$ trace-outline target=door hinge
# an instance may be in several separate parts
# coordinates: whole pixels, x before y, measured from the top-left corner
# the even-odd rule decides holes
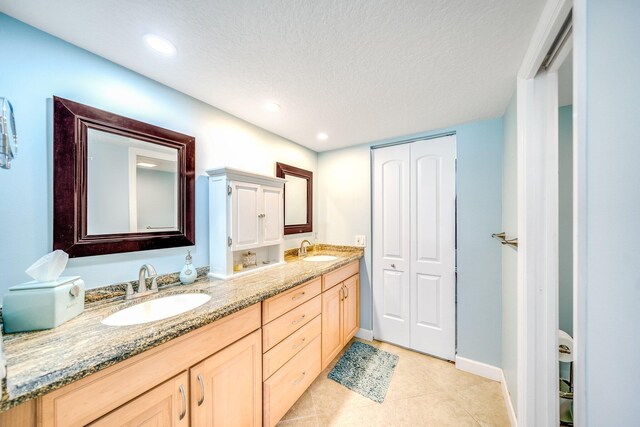
[[[230,237],[228,237],[228,247],[231,247],[232,245],[232,238]]]
[[[232,186],[230,185],[228,185],[227,190],[227,194],[230,195],[232,194]]]

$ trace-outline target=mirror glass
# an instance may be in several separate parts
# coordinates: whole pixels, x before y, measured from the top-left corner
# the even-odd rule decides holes
[[[87,235],[95,235],[129,233],[140,233],[178,230],[178,149],[149,142],[88,127],[87,132]]]
[[[285,184],[285,225],[292,225],[303,224],[307,222],[307,179],[285,173],[284,178],[287,180]]]

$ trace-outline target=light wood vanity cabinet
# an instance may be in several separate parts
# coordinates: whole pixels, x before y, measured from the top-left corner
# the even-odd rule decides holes
[[[190,369],[191,391],[191,418],[193,426],[252,426],[259,427],[262,423],[262,406],[261,335],[259,330],[206,359]]]
[[[264,407],[263,420],[264,426],[272,427],[280,420],[320,373],[336,356],[356,333],[359,327],[359,260],[347,265],[263,302],[263,349]]]
[[[186,371],[145,393],[96,421],[88,425],[92,427],[135,426],[151,425],[185,427],[189,425],[189,419],[188,406],[189,402],[188,387],[188,376]]]
[[[41,426],[140,426],[155,425],[184,427],[189,426],[274,426],[299,398],[326,366],[333,360],[356,333],[359,327],[359,260],[347,265],[152,349],[0,414],[0,425]]]
[[[274,426],[305,391],[321,371],[321,278],[317,278],[283,293],[263,301],[263,353],[264,400],[263,421],[265,426]]]
[[[326,368],[329,364],[355,335],[359,328],[359,267],[357,261],[324,276],[323,288],[327,290],[322,293],[322,369]]]
[[[40,397],[37,416],[39,426],[47,426],[122,425],[131,426],[146,425],[153,420],[164,426],[261,426],[262,361],[261,346],[261,311],[259,303],[254,305],[83,379]],[[203,378],[204,397],[198,381],[198,374]],[[217,423],[221,416],[225,421]]]

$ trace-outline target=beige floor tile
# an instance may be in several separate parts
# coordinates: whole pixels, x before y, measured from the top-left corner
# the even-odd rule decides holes
[[[375,404],[375,402],[357,393],[352,391],[338,383],[327,378],[328,370],[324,370],[320,375],[318,379],[311,385],[310,390],[311,394],[317,414],[334,414],[360,407]]]
[[[298,418],[280,421],[275,427],[318,427],[319,425],[316,415],[309,417]]]
[[[307,390],[296,402],[283,417],[282,420],[287,420],[308,417],[315,417],[316,413],[313,401],[309,390]]]
[[[411,421],[407,416],[407,399],[393,402],[386,402],[382,404],[375,403],[371,405],[340,411],[337,413],[327,413],[318,415],[319,426],[333,426],[337,427],[341,426],[358,427],[387,427],[392,426],[396,427],[411,426]]]
[[[427,395],[410,398],[407,401],[407,416],[415,426],[434,426],[443,427],[452,426],[461,427],[465,426],[474,427],[478,427],[479,423],[463,408],[453,399],[443,394],[436,393]]]
[[[455,398],[459,405],[472,415],[481,425],[486,426],[499,427],[503,426],[508,427],[510,424],[502,393],[501,386],[498,382],[491,381],[488,383],[474,386],[462,391],[457,394]]]
[[[385,351],[398,355],[399,359],[383,403],[379,404],[327,378],[328,374],[348,347],[332,361],[328,368],[323,371],[278,425],[282,427],[293,426],[382,426],[386,427],[443,426],[499,426],[508,425],[508,419],[499,383],[482,378],[456,369],[454,364],[389,344],[377,341],[372,342],[362,341]]]

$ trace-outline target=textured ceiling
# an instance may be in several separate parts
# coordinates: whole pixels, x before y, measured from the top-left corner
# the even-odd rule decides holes
[[[93,0],[0,0],[0,11],[282,136],[318,151],[389,138],[501,115],[515,88],[515,76],[545,0],[406,0],[402,1],[356,0],[261,1],[253,0]],[[177,45],[178,53],[172,59],[148,50],[141,37],[148,32],[164,36]],[[276,101],[283,108],[276,115],[263,108],[266,101]],[[327,141],[316,141],[316,134],[322,131],[330,134]]]

